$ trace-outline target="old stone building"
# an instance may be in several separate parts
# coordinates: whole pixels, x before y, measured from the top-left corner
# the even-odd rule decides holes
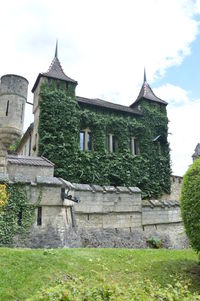
[[[182,223],[178,198],[182,179],[178,177],[172,177],[172,191],[170,195],[170,162],[167,138],[168,129],[167,125],[166,102],[156,97],[144,77],[144,81],[138,97],[130,107],[119,105],[98,99],[91,99],[75,96],[77,82],[65,75],[58,59],[57,51],[48,72],[39,74],[32,91],[34,92],[34,103],[33,107],[34,121],[23,136],[18,147],[19,154],[8,155],[9,147],[21,136],[23,124],[28,83],[26,79],[17,75],[6,75],[1,78],[0,91],[0,189],[8,189],[7,197],[9,206],[5,203],[4,209],[0,211],[0,245],[7,245],[35,247],[119,247],[143,248],[149,246],[148,241],[155,238],[160,239],[164,247],[182,248],[188,245]],[[153,197],[160,196],[159,200]]]
[[[17,148],[18,154],[35,156],[40,155],[44,156],[55,163],[55,174],[67,179],[72,182],[89,184],[131,186],[137,186],[142,190],[144,197],[159,196],[170,191],[170,162],[169,147],[167,139],[168,132],[166,107],[167,103],[155,95],[147,82],[145,73],[143,83],[137,99],[128,106],[121,105],[96,98],[92,99],[76,96],[75,90],[78,83],[65,74],[58,59],[56,47],[55,56],[47,72],[39,74],[33,87],[34,99],[33,104],[34,124],[30,125]]]

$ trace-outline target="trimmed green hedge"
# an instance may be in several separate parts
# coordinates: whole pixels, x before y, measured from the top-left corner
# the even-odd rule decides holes
[[[190,241],[192,247],[198,252],[200,252],[200,158],[198,158],[190,167],[184,176],[183,179],[181,195],[181,210],[184,223],[187,235]]]

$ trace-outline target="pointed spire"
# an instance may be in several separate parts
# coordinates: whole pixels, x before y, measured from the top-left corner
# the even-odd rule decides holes
[[[56,44],[55,53],[55,58],[58,58],[57,53],[58,55],[58,40],[56,40]]]
[[[134,106],[140,99],[144,98],[148,100],[152,101],[166,105],[167,105],[167,102],[166,102],[155,95],[149,84],[147,83],[146,74],[146,70],[144,67],[144,81],[142,85],[141,89],[138,96],[136,100],[130,107],[134,107]]]
[[[146,79],[146,70],[144,66],[144,84],[147,80]]]

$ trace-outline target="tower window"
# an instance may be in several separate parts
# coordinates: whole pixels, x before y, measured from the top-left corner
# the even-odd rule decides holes
[[[7,102],[6,112],[6,116],[8,116],[9,106],[9,99]]]
[[[40,226],[42,225],[42,207],[38,207],[37,214],[37,225]]]
[[[21,119],[21,122],[23,122],[23,114],[24,108],[24,104],[22,104]]]

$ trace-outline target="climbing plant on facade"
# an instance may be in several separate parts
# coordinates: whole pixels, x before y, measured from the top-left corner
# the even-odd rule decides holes
[[[88,107],[79,107],[78,103],[73,93],[66,91],[66,87],[44,84],[40,91],[40,99],[39,103],[40,109],[39,130],[39,155],[46,157],[55,164],[55,175],[66,179],[72,182],[83,183],[90,183],[102,185],[137,186],[142,189],[143,197],[158,196],[165,192],[170,192],[170,163],[169,146],[167,141],[168,127],[168,121],[165,107],[148,104],[144,101],[141,105],[142,116],[137,117],[117,112],[110,112],[105,110]],[[83,152],[80,148],[79,135],[80,131],[89,128],[92,136],[92,151],[87,150]],[[106,135],[111,133],[117,138],[118,146],[116,152],[109,152],[106,147]],[[132,155],[130,148],[130,137],[138,138],[140,153],[136,156]],[[159,135],[159,141],[154,141]]]
[[[0,203],[5,203],[0,209],[0,245],[6,245],[13,246],[14,238],[17,234],[22,239],[26,237],[27,233],[29,232],[34,220],[35,214],[35,209],[40,201],[40,197],[34,205],[29,202],[26,191],[25,186],[21,184],[14,184],[4,183],[0,185]]]

